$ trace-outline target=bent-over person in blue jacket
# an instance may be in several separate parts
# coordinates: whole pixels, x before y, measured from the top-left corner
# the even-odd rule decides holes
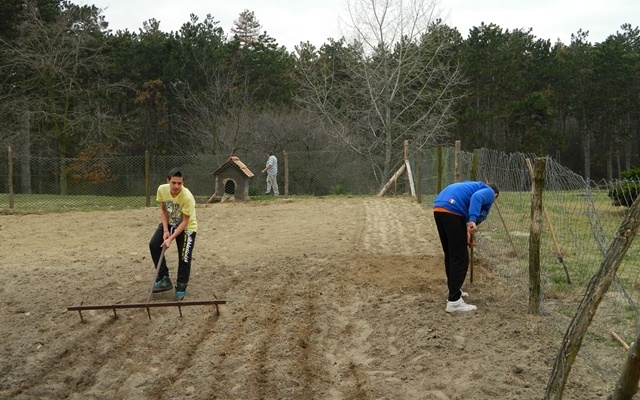
[[[469,260],[468,246],[476,246],[471,241],[471,236],[477,232],[477,226],[486,219],[492,205],[499,195],[499,190],[496,185],[473,181],[465,181],[449,185],[438,194],[434,201],[434,217],[444,254],[445,271],[448,285],[448,299],[445,312],[466,311],[477,310],[477,306],[465,303],[462,297],[467,297],[467,293],[461,291],[467,273]]]

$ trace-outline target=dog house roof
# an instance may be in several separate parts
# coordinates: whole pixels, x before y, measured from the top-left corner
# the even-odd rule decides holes
[[[244,163],[236,156],[232,156],[217,169],[213,173],[213,175],[218,175],[229,168],[236,168],[240,170],[244,175],[250,178],[254,176],[254,175]]]

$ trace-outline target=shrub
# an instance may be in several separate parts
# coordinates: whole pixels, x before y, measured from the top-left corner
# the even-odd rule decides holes
[[[633,168],[627,171],[623,171],[620,173],[622,180],[620,181],[614,182],[612,186],[608,192],[608,196],[612,199],[612,204],[616,206],[621,206],[630,207],[637,197],[640,192],[640,168]]]
[[[621,206],[630,207],[637,197],[640,192],[640,183],[636,180],[625,180],[614,183],[612,187],[608,190],[608,195],[612,200],[612,204],[616,206]]]
[[[343,185],[339,184],[337,184],[331,188],[331,194],[334,195],[343,195],[347,192],[346,191]]]
[[[632,180],[636,181],[640,180],[640,168],[632,168],[632,169],[625,171],[621,172],[620,174],[623,179],[628,180]]]
[[[260,188],[258,186],[254,185],[250,185],[249,188],[248,193],[250,197],[258,196],[262,194],[262,192]]]

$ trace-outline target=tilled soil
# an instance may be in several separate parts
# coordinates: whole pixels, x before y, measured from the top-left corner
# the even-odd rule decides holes
[[[526,301],[476,259],[474,282],[463,287],[470,293],[469,303],[478,305],[478,312],[445,314],[446,290],[441,250],[430,208],[407,198],[347,198],[286,199],[281,197],[271,201],[198,205],[197,214],[199,225],[186,301],[222,299],[219,316],[214,306],[150,308],[151,318],[141,309],[102,310],[82,311],[83,320],[68,306],[145,302],[155,273],[147,245],[160,216],[156,208],[120,211],[0,216],[2,242],[0,328],[2,347],[0,355],[0,399],[535,399],[542,399],[560,339],[546,329],[544,317],[528,315]],[[578,359],[565,390],[565,399],[600,399],[611,389]],[[166,253],[174,282],[177,255],[174,244]],[[152,302],[175,301],[173,292],[152,295]]]

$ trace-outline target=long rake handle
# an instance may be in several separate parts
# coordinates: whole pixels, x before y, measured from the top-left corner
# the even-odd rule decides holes
[[[470,268],[470,283],[473,283],[474,273],[474,248],[472,245],[470,249],[469,270]],[[471,244],[475,243],[474,242],[474,235],[471,235]]]
[[[506,233],[510,242],[515,255],[517,259],[519,259],[519,255],[516,247],[510,232],[507,226],[504,218],[497,203],[497,202],[494,201],[493,205],[498,213],[499,216],[501,220]],[[487,179],[486,174],[484,175],[485,181],[485,182],[489,182]]]
[[[567,268],[564,262],[562,253],[557,242],[553,228],[549,217],[546,209],[543,204],[543,211],[550,233],[556,254],[559,261],[562,265],[564,269],[568,285],[571,284],[570,276]]]
[[[149,291],[146,303],[148,304],[150,302],[153,291],[153,287],[154,287],[158,277],[159,273],[159,269],[165,254],[166,247],[164,246],[163,245],[162,249],[156,268],[155,275],[150,288]]]

